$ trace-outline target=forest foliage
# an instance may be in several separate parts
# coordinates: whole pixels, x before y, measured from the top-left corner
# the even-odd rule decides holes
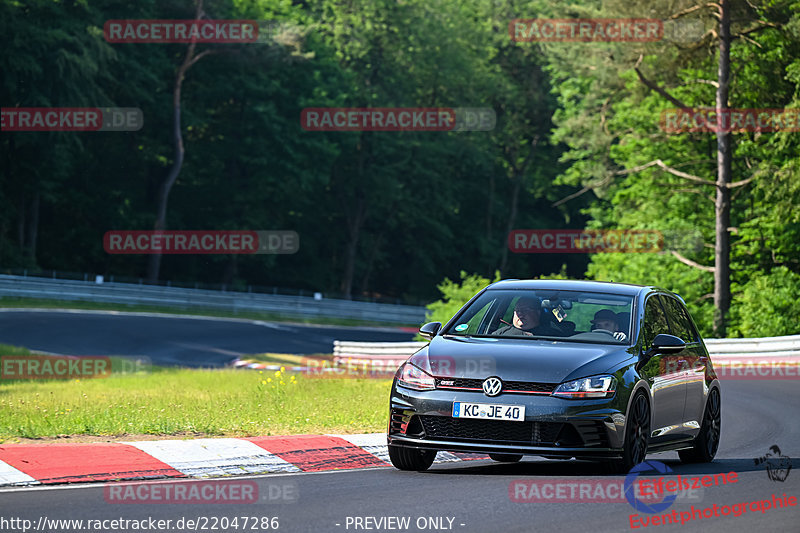
[[[713,182],[716,178],[716,144],[712,133],[671,134],[659,126],[662,111],[676,106],[643,82],[639,74],[691,106],[713,106],[717,63],[714,10],[707,3],[679,0],[577,0],[567,3],[538,0],[312,0],[205,0],[204,13],[210,19],[256,19],[270,29],[269,39],[253,44],[200,44],[197,49],[212,51],[187,72],[182,89],[182,130],[186,157],[168,200],[167,229],[292,230],[300,234],[300,251],[293,255],[164,255],[159,279],[178,282],[291,287],[347,297],[383,297],[416,304],[436,300],[442,280],[463,277],[473,291],[476,279],[537,278],[556,272],[569,277],[658,285],[681,294],[706,334],[711,330],[713,278],[714,244],[714,188],[652,167],[631,171],[654,161]],[[1,107],[137,107],[144,113],[145,126],[137,132],[0,132],[0,269],[50,269],[138,278],[146,276],[147,257],[106,254],[102,236],[109,230],[154,229],[158,189],[173,163],[172,100],[176,71],[186,55],[186,44],[111,44],[103,38],[103,25],[109,19],[193,19],[195,0],[0,0],[0,46],[3,52]],[[729,336],[797,334],[800,280],[800,136],[798,131],[733,133],[733,181],[748,181],[733,191],[731,230],[732,304]],[[733,1],[737,37],[732,46],[731,106],[738,108],[800,108],[800,2],[796,0]],[[481,107],[494,109],[498,122],[491,132],[308,132],[300,126],[301,111],[309,107]],[[701,244],[642,254],[518,254],[507,249],[510,229],[640,228],[701,237]],[[512,18],[641,17],[669,20],[670,35],[657,42],[515,42],[508,33]],[[678,21],[701,33],[672,31]]]

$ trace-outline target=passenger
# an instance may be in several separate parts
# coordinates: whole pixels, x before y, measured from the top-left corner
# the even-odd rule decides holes
[[[541,324],[541,304],[536,298],[522,297],[517,302],[514,309],[512,324],[497,329],[493,335],[510,336],[528,336],[539,335],[552,336],[558,333],[551,328]]]
[[[620,330],[616,313],[612,312],[611,310],[603,309],[596,313],[592,322],[591,330],[594,331],[606,332],[614,336],[614,338],[620,341],[625,341],[628,335]]]

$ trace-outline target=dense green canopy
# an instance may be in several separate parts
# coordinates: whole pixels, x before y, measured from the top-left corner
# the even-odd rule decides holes
[[[707,334],[711,329],[714,253],[716,146],[713,132],[671,133],[660,126],[661,111],[676,107],[662,92],[692,107],[713,106],[717,68],[716,20],[710,4],[676,0],[664,2],[576,0],[569,5],[541,0],[365,0],[361,1],[207,0],[202,4],[204,18],[261,20],[262,40],[251,44],[196,44],[200,59],[185,71],[180,98],[184,159],[169,195],[165,226],[169,229],[294,230],[300,235],[300,251],[293,255],[164,255],[159,280],[300,288],[348,297],[388,297],[415,304],[437,298],[437,284],[464,271],[491,277],[567,276],[659,285],[682,294]],[[105,231],[155,228],[159,193],[175,161],[173,99],[178,68],[186,61],[188,44],[109,43],[102,34],[105,21],[115,19],[194,19],[196,0],[0,0],[0,46],[3,52],[1,107],[136,107],[144,113],[144,128],[134,132],[0,132],[0,269],[57,269],[138,278],[148,275],[147,256],[106,254],[102,244]],[[800,133],[798,131],[733,133],[733,183],[731,221],[732,304],[729,335],[797,334],[800,303]],[[800,97],[800,3],[796,0],[734,1],[731,108],[797,108]],[[493,131],[443,132],[314,132],[300,127],[303,108],[434,107],[494,109],[497,122]],[[506,240],[511,229],[650,228],[671,236],[663,253],[521,254],[509,251]],[[511,19],[639,17],[664,20],[674,16],[657,42],[515,42],[508,33]],[[664,167],[711,183],[688,179]]]

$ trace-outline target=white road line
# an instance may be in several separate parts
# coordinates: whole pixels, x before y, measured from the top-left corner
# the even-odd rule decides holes
[[[27,492],[51,490],[76,490],[96,488],[101,488],[105,486],[115,485],[121,482],[115,481],[110,482],[85,482],[77,484],[65,485],[27,485],[0,487],[0,494],[4,493]],[[244,479],[251,480],[293,476],[313,476],[326,475],[349,474],[357,473],[367,471],[383,471],[387,468],[382,466],[343,470],[333,469],[335,470],[313,471],[305,472],[301,471],[293,472],[282,472],[259,474],[245,476]],[[144,480],[140,481],[132,480],[125,480],[121,483],[156,483],[175,482],[180,480],[175,478],[158,478],[160,479]]]
[[[330,434],[329,436],[341,438],[361,448],[387,463],[392,464],[388,455],[387,436],[383,433],[373,433],[369,434],[352,434],[346,435]],[[441,463],[462,461],[458,457],[449,452],[439,451],[434,463]]]
[[[209,477],[231,475],[256,474],[279,472],[300,472],[299,468],[249,441],[232,438],[216,438],[173,441],[168,440],[158,441],[141,441],[124,443],[135,447],[189,476],[202,478]]]
[[[15,485],[29,485],[38,484],[40,483],[30,476],[20,471],[8,464],[0,460],[0,486]]]
[[[368,434],[350,434],[346,435],[334,434],[330,434],[329,436],[340,438],[354,445],[363,449],[384,462],[391,464],[388,454],[386,435],[383,433],[372,433]]]

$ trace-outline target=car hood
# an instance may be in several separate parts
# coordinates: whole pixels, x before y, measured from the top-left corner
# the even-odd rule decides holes
[[[411,362],[437,377],[474,378],[483,379],[490,376],[497,376],[504,380],[555,383],[616,371],[622,363],[633,357],[633,349],[627,346],[616,346],[575,342],[442,336],[436,336],[429,344],[412,357]]]

